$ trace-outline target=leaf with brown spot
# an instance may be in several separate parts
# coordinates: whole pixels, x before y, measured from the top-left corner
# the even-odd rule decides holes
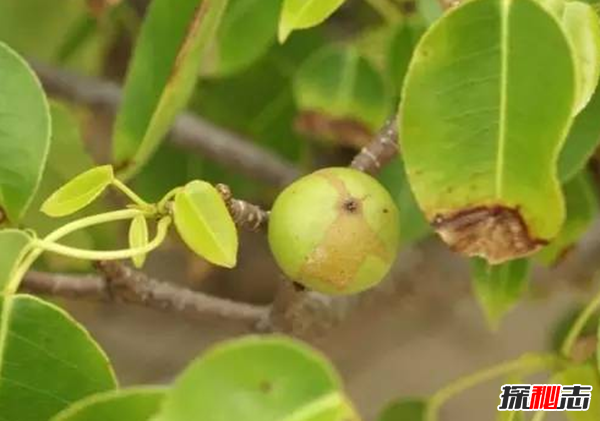
[[[572,120],[576,98],[576,78],[574,52],[565,33],[553,15],[535,0],[473,0],[462,4],[448,12],[426,32],[414,53],[405,82],[400,113],[400,138],[409,181],[420,207],[446,242],[454,249],[468,256],[479,256],[496,263],[530,255],[557,235],[564,221],[565,209],[556,169],[558,157]]]
[[[135,174],[154,152],[169,128],[178,112],[186,105],[228,0],[154,0],[151,5],[141,30],[127,76],[122,104],[115,123],[113,147],[113,158],[116,168],[120,168],[123,163],[129,164],[122,168],[120,176],[127,178]]]

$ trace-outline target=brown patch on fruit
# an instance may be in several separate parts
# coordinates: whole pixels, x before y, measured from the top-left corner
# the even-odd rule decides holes
[[[304,111],[297,116],[294,123],[295,130],[302,135],[312,138],[328,140],[340,145],[351,147],[356,149],[360,149],[368,145],[374,135],[373,131],[368,128],[365,124],[354,119],[334,117],[317,111]]]
[[[377,256],[386,261],[392,258],[385,245],[368,224],[362,211],[362,199],[353,197],[339,178],[325,171],[315,173],[325,178],[339,193],[338,206],[339,211],[337,217],[328,228],[321,242],[309,255],[300,269],[299,277],[307,279],[317,279],[329,284],[342,292],[355,277],[366,256],[372,255]]]
[[[512,259],[529,255],[548,244],[546,240],[534,238],[530,235],[529,230],[518,210],[502,206],[481,206],[460,211],[450,215],[439,215],[435,217],[432,225],[445,242],[455,251],[470,256],[477,256],[485,258],[489,263],[498,264]]]
[[[5,211],[1,206],[0,209],[0,225],[7,221],[7,215]]]

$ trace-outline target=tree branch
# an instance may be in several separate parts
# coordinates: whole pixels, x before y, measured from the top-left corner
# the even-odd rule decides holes
[[[173,284],[152,279],[143,273],[132,269],[119,262],[99,262],[98,267],[105,276],[89,275],[69,275],[29,271],[21,285],[21,291],[35,294],[96,301],[110,301],[134,304],[162,311],[176,312],[193,319],[211,317],[242,322],[255,329],[268,318],[269,307],[249,304],[216,297],[177,286]]]
[[[172,143],[184,149],[191,151],[250,177],[280,187],[288,184],[299,176],[300,172],[295,166],[269,151],[258,146],[252,141],[190,113],[184,113],[176,119],[169,138]],[[80,75],[35,61],[32,65],[47,91],[52,94],[89,107],[102,107],[115,114],[121,100],[121,89],[114,83]]]

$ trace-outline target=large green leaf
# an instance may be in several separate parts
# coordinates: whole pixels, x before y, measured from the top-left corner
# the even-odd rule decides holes
[[[402,151],[411,185],[419,204],[440,235],[452,248],[469,256],[481,256],[494,264],[533,253],[557,235],[565,217],[563,198],[556,174],[557,158],[571,121],[576,91],[574,57],[568,40],[556,18],[535,0],[473,0],[462,4],[450,11],[431,27],[417,47],[407,75],[401,109],[401,127]]]
[[[498,265],[490,265],[485,260],[478,258],[471,259],[471,267],[472,283],[475,295],[486,316],[489,325],[493,328],[497,327],[501,319],[507,312],[513,308],[526,290],[528,286],[530,270],[530,262],[526,259],[520,259],[508,262]]]
[[[322,356],[301,343],[280,337],[262,337],[253,336],[217,345],[189,367],[175,383],[165,399],[162,411],[156,420],[163,421],[186,421],[198,419],[205,421],[228,421],[235,420],[256,421],[355,421],[356,417],[341,394],[341,383],[336,373]]]
[[[8,229],[4,230],[0,230],[0,293],[5,291],[13,274],[21,260],[28,251],[28,246],[31,242],[31,237],[22,231],[14,229]]]
[[[48,104],[40,83],[25,61],[6,45],[0,42],[0,225],[6,217],[10,223],[16,224],[25,213],[38,187],[45,164],[50,142],[50,121]]]
[[[113,169],[111,165],[106,165],[93,168],[80,174],[55,191],[42,205],[41,209],[47,216],[57,217],[69,215],[76,212],[85,207],[95,200],[109,186],[113,183],[114,179]]]
[[[538,257],[546,264],[549,265],[554,263],[569,250],[590,227],[595,220],[598,214],[598,198],[596,192],[597,188],[587,170],[583,170],[563,186],[566,202],[566,209],[567,217],[563,226],[558,236],[547,246],[538,253]]]
[[[319,25],[338,9],[346,0],[284,0],[279,23],[278,38],[282,44],[294,30],[308,28]]]
[[[565,412],[566,417],[571,421],[597,421],[600,417],[600,395],[598,392],[600,385],[599,375],[595,366],[591,364],[572,366],[554,375],[550,381],[551,384],[572,385],[576,384],[583,385],[591,385],[593,388],[591,395],[592,396],[589,409],[586,411],[569,411]]]
[[[229,0],[228,4],[215,37],[210,62],[203,66],[201,70],[204,76],[227,76],[245,69],[267,52],[276,39],[278,21],[282,0]]]
[[[560,154],[558,165],[559,178],[564,182],[569,180],[582,170],[600,143],[600,109],[600,89],[597,89],[586,107],[577,115],[571,128],[563,149]]]
[[[63,311],[53,305],[34,297],[23,295],[6,295],[0,298],[0,406],[3,421],[46,421],[71,404],[91,394],[110,390],[116,388],[116,379],[106,356],[85,330]]]
[[[113,158],[119,170],[126,178],[136,173],[156,149],[177,114],[185,105],[191,93],[211,41],[221,19],[228,0],[154,0],[144,21],[129,68],[124,90],[123,102],[115,123],[113,146]]]
[[[571,41],[575,54],[578,79],[578,84],[577,99],[575,109],[575,113],[579,112],[586,106],[596,89],[600,75],[600,20],[596,12],[592,6],[578,1],[568,1],[564,7],[562,19],[563,25]]]
[[[388,405],[378,417],[378,421],[424,421],[427,405],[425,400],[413,398],[403,398]]]
[[[360,146],[369,141],[373,132],[380,128],[390,113],[391,99],[382,76],[354,47],[327,46],[316,52],[304,62],[295,75],[293,89],[296,103],[304,118],[305,131],[310,132],[316,137],[321,137],[330,140],[339,140]],[[321,129],[319,122],[310,123],[317,115],[322,121],[332,120],[331,129]],[[350,138],[357,137],[356,142]]]
[[[235,266],[237,261],[238,239],[236,227],[222,197],[212,185],[206,182],[197,180],[189,183],[175,196],[174,219],[177,230],[184,241],[194,252],[212,263],[230,268]]]
[[[165,390],[157,388],[134,388],[107,392],[93,395],[85,398],[75,403],[55,416],[51,421],[148,421],[158,410],[165,394]]]

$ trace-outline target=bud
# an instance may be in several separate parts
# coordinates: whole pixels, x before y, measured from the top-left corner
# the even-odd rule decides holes
[[[276,260],[283,271],[289,278],[317,291],[330,294],[348,294],[363,291],[379,283],[389,270],[396,256],[399,242],[399,223],[398,210],[389,193],[371,176],[349,168],[329,168],[317,171],[298,180],[286,188],[277,199],[273,207],[269,222],[269,243]]]

